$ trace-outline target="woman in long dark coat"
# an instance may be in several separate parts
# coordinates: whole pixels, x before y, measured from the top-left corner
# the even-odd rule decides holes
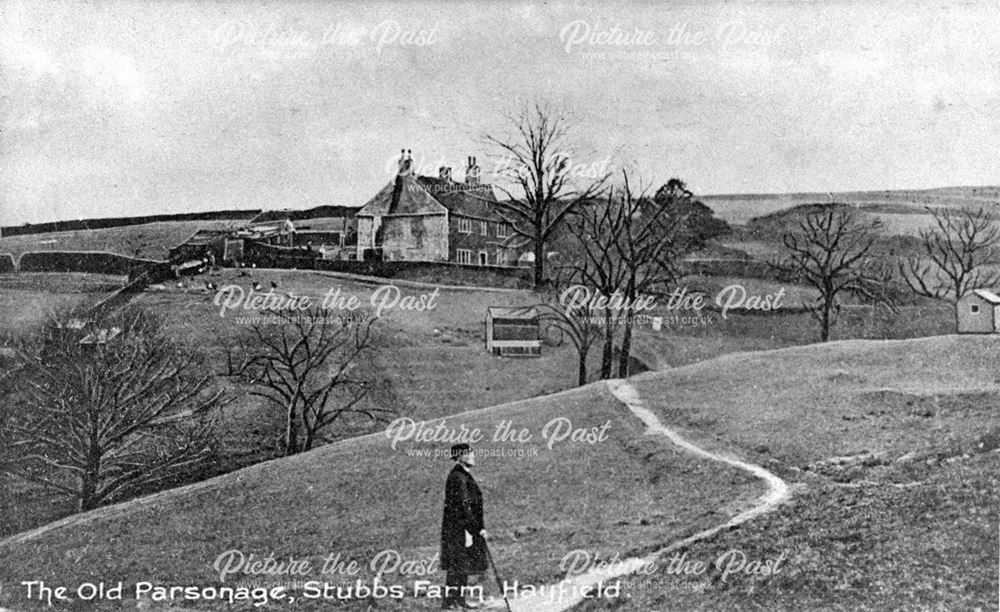
[[[447,477],[441,536],[441,568],[446,571],[446,586],[443,608],[470,607],[465,602],[462,587],[467,586],[468,575],[482,573],[488,570],[488,558],[486,548],[486,532],[484,526],[482,493],[470,471],[475,464],[475,455],[467,444],[458,444],[451,448],[451,458],[457,462]]]

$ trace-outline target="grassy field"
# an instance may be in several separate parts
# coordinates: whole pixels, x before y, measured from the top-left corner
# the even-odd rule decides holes
[[[685,322],[683,316],[678,323],[669,318],[665,319],[663,329],[655,331],[649,326],[639,326],[635,332],[641,355],[649,355],[648,362],[655,369],[684,366],[735,352],[775,349],[813,343],[819,340],[819,325],[808,312],[784,313],[779,310],[771,314],[739,314],[731,312],[724,318],[717,312],[704,311],[695,322]],[[925,306],[901,307],[895,312],[868,306],[846,306],[842,308],[837,322],[831,331],[831,340],[864,339],[903,339],[950,333],[954,331],[954,310],[945,304],[930,304]]]
[[[431,311],[416,312],[387,309],[377,325],[375,366],[386,387],[372,400],[396,413],[420,419],[430,419],[547,394],[576,386],[576,354],[570,345],[546,346],[538,359],[501,359],[487,353],[483,344],[483,316],[490,305],[525,305],[537,299],[529,291],[480,291],[441,289]],[[211,356],[219,373],[224,372],[222,340],[247,331],[246,312],[234,311],[221,318],[213,293],[204,287],[209,280],[220,286],[236,284],[248,291],[254,279],[266,286],[277,282],[280,291],[320,298],[330,290],[337,290],[367,305],[379,285],[310,271],[256,270],[253,279],[230,269],[216,275],[189,279],[183,289],[171,284],[153,287],[135,302],[162,316],[171,335],[194,350]],[[771,349],[816,341],[817,327],[807,314],[731,315],[723,320],[718,313],[705,312],[702,324],[668,323],[657,333],[646,327],[637,328],[635,354],[653,368],[678,367],[738,351]],[[121,278],[65,274],[20,274],[0,278],[0,329],[12,333],[43,321],[53,307],[93,303],[121,283]],[[204,470],[204,475],[215,475],[278,456],[282,416],[274,408],[247,394],[249,387],[237,380],[219,380],[237,398],[220,413],[219,454]],[[909,311],[902,317],[887,313],[845,308],[833,337],[908,337],[950,331],[951,314],[948,308]],[[54,520],[70,512],[70,506],[47,494],[19,486],[4,496],[0,533],[12,533]],[[375,425],[363,417],[346,420],[329,432],[331,440],[370,432]],[[698,287],[712,292],[738,279],[702,278]],[[778,285],[761,281],[745,281],[749,290],[773,292]],[[407,296],[426,294],[433,288],[402,284],[400,290]],[[599,367],[600,350],[590,352],[591,380]]]
[[[610,606],[595,604],[577,606],[574,612],[671,610],[798,611],[807,610],[880,611],[889,610],[997,610],[997,533],[1000,480],[1000,456],[995,452],[935,466],[917,486],[849,487],[815,481],[775,512],[685,550],[685,559],[701,561],[709,568],[700,576],[682,576],[669,572],[668,561],[662,561],[656,574],[623,580],[622,589],[629,597]],[[743,554],[748,568],[755,561],[782,560],[775,575],[751,576],[738,569]],[[734,563],[725,581],[721,578],[730,562]]]
[[[898,342],[853,341],[751,354],[734,354],[671,372],[642,375],[633,382],[643,398],[666,421],[709,447],[736,450],[795,484],[792,501],[774,513],[686,550],[687,557],[713,566],[726,551],[738,550],[750,560],[785,558],[783,572],[771,576],[750,576],[737,572],[724,581],[718,567],[697,576],[677,576],[664,560],[654,575],[630,578],[623,587],[630,596],[609,606],[580,606],[580,610],[771,610],[996,609],[997,591],[1000,423],[997,419],[1000,379],[995,365],[1000,349],[993,338],[946,336]]]
[[[0,237],[0,253],[12,253],[17,259],[23,252],[38,251],[104,251],[165,261],[168,249],[183,242],[198,229],[221,229],[238,227],[244,222],[238,221],[171,221],[102,229],[44,233]]]
[[[996,409],[1000,382],[995,366],[1000,348],[991,337],[945,336],[894,342],[851,341],[725,356],[674,370],[644,374],[632,379],[640,395],[663,421],[703,447],[748,458],[791,482],[794,497],[777,511],[677,552],[709,566],[706,572],[681,577],[662,559],[653,574],[624,579],[621,598],[582,605],[581,610],[776,610],[989,609],[996,600],[1000,446]],[[448,444],[401,442],[394,451],[385,435],[349,439],[291,459],[269,462],[148,500],[102,509],[2,551],[9,564],[1,580],[7,585],[31,577],[56,577],[64,585],[99,579],[205,586],[219,581],[213,562],[226,549],[311,560],[316,567],[326,554],[338,552],[365,565],[381,550],[394,547],[407,559],[428,559],[436,553],[441,484],[448,461],[430,456]],[[559,563],[565,553],[579,548],[603,555],[648,551],[724,520],[761,489],[742,474],[684,456],[662,439],[649,437],[600,384],[560,394],[450,417],[445,425],[491,432],[504,419],[533,433],[530,443],[480,443],[487,452],[515,448],[523,457],[484,456],[477,470],[487,501],[487,524],[495,536],[491,548],[509,579],[545,584],[560,577]],[[593,428],[610,421],[605,442],[547,445],[539,433],[556,417],[569,417],[575,426]],[[772,576],[724,575],[714,564],[742,553],[749,561],[780,560],[781,570]],[[412,599],[352,602],[345,609],[433,610],[437,601]],[[383,582],[410,584],[416,577],[390,576]],[[324,609],[315,602],[298,600],[297,609]],[[266,584],[282,580],[256,576]]]
[[[665,422],[696,427],[701,434],[747,450],[767,446],[767,457],[789,466],[803,466],[826,458],[867,453],[888,453],[893,456],[951,440],[970,440],[1000,426],[996,419],[996,400],[1000,398],[1000,371],[996,366],[1000,345],[992,337],[951,335],[889,342],[854,340],[752,353],[736,353],[668,372],[641,375],[635,378],[635,386],[648,403],[659,407]]]
[[[569,388],[575,384],[575,354],[569,346],[545,347],[541,358],[501,359],[486,352],[484,341],[484,320],[488,306],[532,305],[538,299],[529,291],[486,291],[399,284],[400,298],[429,296],[437,289],[433,309],[418,311],[386,307],[376,325],[379,351],[378,363],[393,383],[397,411],[418,418],[433,418],[532,397]],[[187,342],[205,351],[217,351],[219,339],[244,332],[251,322],[243,317],[254,314],[250,311],[230,310],[223,318],[214,302],[215,293],[203,288],[206,279],[222,287],[235,283],[248,292],[255,280],[266,286],[275,281],[280,292],[309,297],[319,303],[328,292],[338,292],[344,298],[355,297],[361,305],[356,312],[374,314],[371,300],[393,299],[384,287],[395,281],[363,282],[323,272],[279,270],[256,270],[253,279],[232,270],[225,270],[215,276],[201,278],[187,287],[161,286],[144,294],[137,302],[163,314],[171,330]],[[335,312],[352,314],[347,308]]]
[[[976,208],[980,206],[990,207],[1000,201],[1000,187],[949,187],[923,190],[898,190],[824,193],[748,194],[706,195],[699,198],[722,218],[731,223],[742,225],[754,217],[772,213],[801,204],[836,201],[884,211],[893,210],[900,213],[909,212],[922,212],[925,207]]]
[[[533,303],[532,293],[519,291],[488,292],[440,289],[433,311],[415,312],[387,309],[376,325],[376,377],[386,382],[370,402],[399,414],[419,419],[430,419],[547,394],[576,386],[576,354],[569,346],[545,347],[542,357],[534,359],[501,359],[487,353],[483,343],[483,320],[487,306]],[[214,301],[215,293],[204,288],[208,280],[220,286],[233,283],[249,291],[254,279],[267,286],[276,281],[280,291],[312,296],[318,300],[331,289],[356,298],[370,311],[370,298],[380,285],[339,278],[325,273],[281,270],[257,270],[253,279],[232,270],[188,280],[182,289],[174,284],[154,286],[134,302],[163,317],[167,333],[186,346],[209,357],[219,375],[225,372],[223,341],[248,331],[250,324],[240,318],[253,312],[232,311],[222,318]],[[122,278],[72,274],[22,274],[0,277],[0,333],[16,333],[45,321],[54,308],[94,304],[108,292],[121,285]],[[249,387],[240,380],[221,377],[217,380],[236,398],[219,413],[219,453],[200,473],[209,477],[278,456],[282,426],[280,411],[249,394]],[[32,487],[19,484],[0,493],[0,535],[28,529],[69,514],[72,504]],[[368,433],[379,425],[362,417],[346,418],[328,431],[331,440]],[[402,285],[404,297],[429,293],[433,288]],[[596,369],[598,354],[591,355]]]
[[[226,550],[311,561],[314,567],[306,578],[348,584],[352,577],[319,574],[324,556],[338,553],[365,566],[357,578],[370,579],[370,563],[382,549],[396,549],[406,560],[432,560],[438,547],[443,480],[451,462],[421,453],[447,450],[447,443],[401,441],[394,450],[388,436],[376,435],[348,440],[288,459],[257,465],[184,490],[171,491],[147,502],[141,500],[74,518],[73,523],[18,544],[3,546],[4,567],[0,568],[0,605],[23,607],[12,586],[22,580],[44,577],[68,584],[94,580],[193,585],[219,584],[216,558]],[[559,577],[562,556],[576,549],[607,555],[657,546],[734,514],[733,502],[760,494],[761,486],[736,470],[721,469],[680,453],[663,439],[643,436],[641,424],[600,383],[557,395],[450,417],[445,426],[482,431],[485,438],[476,472],[486,499],[486,525],[493,534],[491,548],[499,566],[522,582],[542,584]],[[548,443],[543,436],[547,423],[556,418],[569,418],[574,428],[606,428],[606,439],[593,443],[565,441]],[[408,597],[402,601],[348,602],[346,609],[419,610],[440,608],[439,600]],[[528,442],[493,442],[493,431],[505,420],[533,435]],[[299,599],[293,607],[304,610],[329,609],[329,604]],[[410,584],[416,577],[387,573],[382,582]],[[281,582],[283,577],[258,576],[265,584]],[[434,571],[427,578],[437,582],[441,577]],[[117,609],[110,603],[93,609]],[[522,456],[497,456],[501,451]]]
[[[124,285],[125,277],[69,273],[64,274],[38,273],[0,275],[0,333],[9,333],[29,328],[47,320],[51,313],[64,309],[94,304],[104,296]]]

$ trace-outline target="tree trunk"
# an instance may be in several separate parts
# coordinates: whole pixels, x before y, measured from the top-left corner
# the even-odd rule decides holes
[[[832,305],[829,301],[824,301],[821,314],[821,342],[826,342],[829,340],[830,326],[830,316]]]
[[[587,380],[587,362],[588,350],[584,349],[579,351],[578,376],[578,386],[582,386],[586,384]]]
[[[620,352],[618,368],[618,377],[623,379],[629,377],[629,370],[631,343],[632,329],[634,321],[634,315],[632,309],[627,309],[625,317],[625,327],[623,335],[623,339]]]
[[[614,337],[612,317],[610,310],[605,310],[605,334],[603,351],[602,356],[601,375],[601,379],[609,379],[611,375],[613,356],[613,343]]]
[[[83,512],[96,508],[98,505],[95,498],[96,488],[91,474],[87,474],[82,477],[80,495],[78,507],[78,511]]]
[[[97,488],[99,481],[101,458],[100,451],[97,445],[97,440],[92,437],[88,450],[87,463],[80,482],[79,504],[78,508],[81,512],[96,508],[99,504],[97,497]]]
[[[298,452],[298,437],[297,426],[295,416],[295,408],[294,403],[287,407],[286,419],[285,446],[285,455],[289,456]]]
[[[534,243],[534,290],[541,291],[544,287],[545,282],[544,275],[544,258],[545,256],[544,243],[537,234]]]

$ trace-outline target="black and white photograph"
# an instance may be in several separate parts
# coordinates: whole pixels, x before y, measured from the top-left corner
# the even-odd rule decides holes
[[[1000,611],[1000,4],[984,1],[604,1],[0,0],[0,612],[275,612],[481,610],[498,612]]]

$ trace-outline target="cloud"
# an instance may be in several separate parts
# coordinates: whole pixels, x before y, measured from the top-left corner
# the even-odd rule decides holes
[[[18,40],[4,40],[2,44],[0,58],[5,71],[11,78],[30,83],[35,83],[48,76],[57,76],[59,72],[58,66],[46,52],[41,49]]]
[[[119,107],[133,107],[145,101],[147,93],[145,76],[136,69],[133,59],[125,53],[105,47],[87,46],[80,52],[77,76],[79,80],[78,85],[80,89],[94,105],[103,109]]]
[[[128,54],[111,48],[93,45],[62,50],[58,53],[44,50],[15,36],[4,41],[0,47],[0,60],[8,93],[3,102],[3,128],[18,133],[41,131],[63,121],[105,120],[109,117],[138,112],[144,110],[148,96],[146,79]]]

